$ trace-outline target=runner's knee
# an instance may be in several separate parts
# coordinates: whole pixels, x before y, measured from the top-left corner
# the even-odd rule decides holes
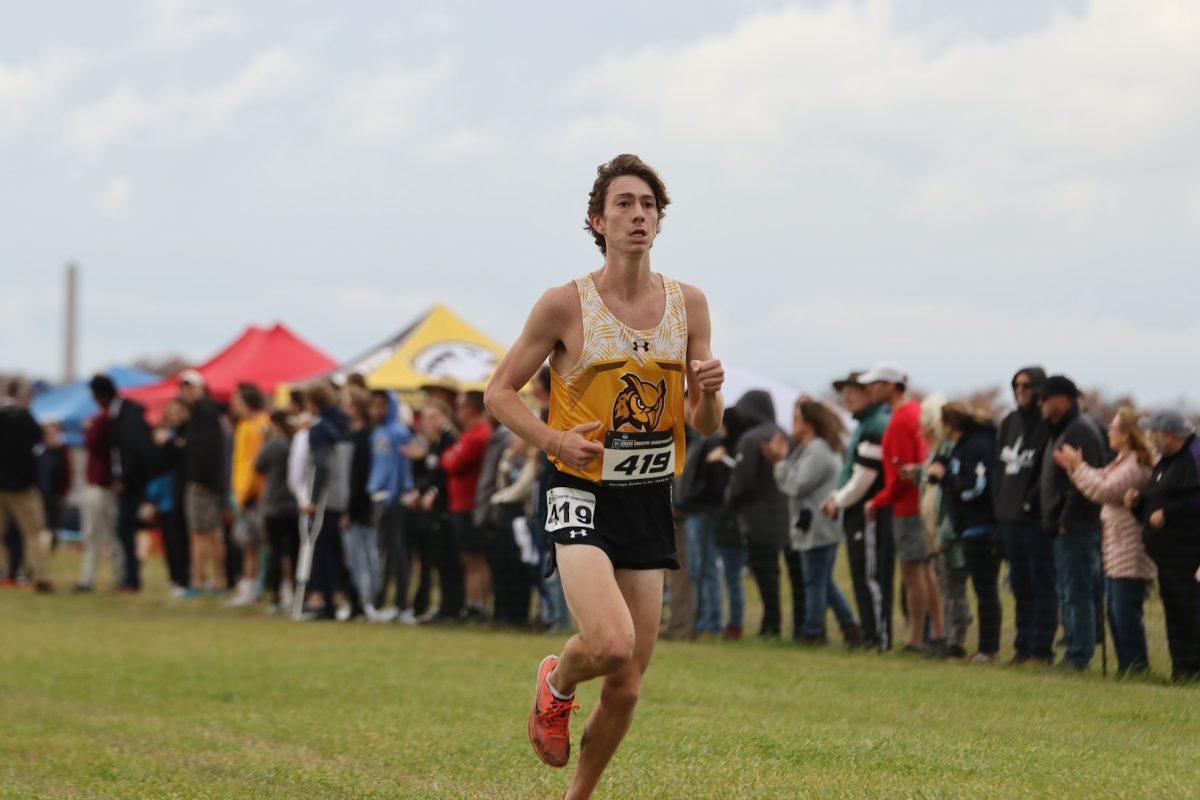
[[[591,657],[595,667],[603,676],[621,669],[629,663],[632,658],[634,649],[634,637],[632,631],[628,633],[611,634],[598,641],[591,649]]]

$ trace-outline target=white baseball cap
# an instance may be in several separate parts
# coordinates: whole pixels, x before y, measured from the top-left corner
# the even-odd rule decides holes
[[[201,387],[205,387],[205,381],[202,375],[196,369],[184,369],[179,376],[179,380],[181,384],[191,384]]]
[[[858,377],[858,382],[864,385],[880,381],[899,384],[908,384],[908,375],[904,368],[896,362],[879,362],[869,370]]]

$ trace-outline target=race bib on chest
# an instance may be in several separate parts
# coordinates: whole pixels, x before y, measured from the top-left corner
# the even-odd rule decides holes
[[[643,433],[629,432],[608,432],[606,436],[601,479],[604,484],[627,486],[667,483],[673,479],[675,470],[675,444],[673,432],[669,430]]]
[[[547,515],[545,531],[552,532],[567,528],[581,531],[578,535],[586,536],[588,530],[594,530],[596,499],[595,494],[582,490],[569,487],[555,487],[547,491]]]

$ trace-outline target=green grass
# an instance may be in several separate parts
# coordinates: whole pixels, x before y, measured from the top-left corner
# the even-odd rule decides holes
[[[210,601],[164,601],[157,563],[144,597],[42,595],[0,589],[0,798],[559,798],[570,774],[544,767],[530,751],[524,727],[536,663],[563,639],[484,630],[292,623],[253,611],[229,611]],[[596,795],[605,798],[1196,797],[1200,792],[1200,691],[1152,681],[1118,683],[1098,677],[930,662],[909,656],[799,650],[788,644],[661,643],[648,674],[636,722]],[[597,686],[581,688],[582,714],[594,707]],[[74,560],[60,557],[61,579],[68,584]]]

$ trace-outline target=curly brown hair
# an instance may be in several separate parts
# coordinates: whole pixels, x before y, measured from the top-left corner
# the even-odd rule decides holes
[[[656,233],[660,230],[666,207],[671,202],[664,183],[655,170],[634,154],[621,154],[604,164],[598,165],[596,178],[589,196],[585,224],[585,228],[593,237],[601,253],[606,253],[605,238],[592,227],[591,217],[603,215],[608,187],[618,177],[629,175],[641,178],[649,185],[655,197],[658,213],[658,227]]]

